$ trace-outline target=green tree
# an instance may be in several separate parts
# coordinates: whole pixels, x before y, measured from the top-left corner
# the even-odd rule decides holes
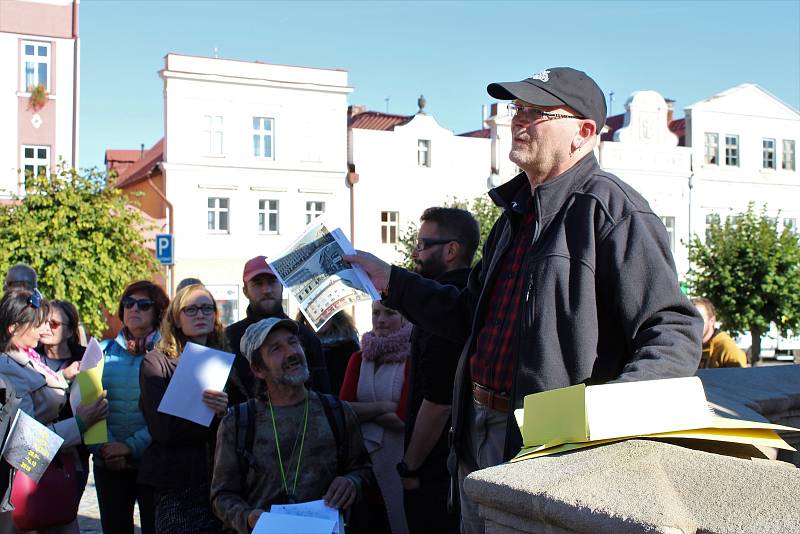
[[[779,230],[777,218],[767,217],[765,205],[758,214],[751,202],[746,212],[727,218],[723,225],[718,219],[707,230],[705,242],[695,235],[689,245],[689,257],[691,268],[688,274],[688,280],[693,294],[709,298],[717,309],[717,314],[728,330],[735,334],[750,333],[752,341],[751,356],[754,362],[759,359],[761,335],[769,329],[770,323],[774,323],[783,336],[800,326],[800,236],[788,225]]]
[[[494,204],[488,196],[482,195],[471,200],[452,198],[445,201],[442,207],[453,207],[467,210],[475,217],[479,224],[480,232],[480,242],[473,263],[477,263],[481,258],[485,241],[494,223],[502,213],[501,209]],[[403,255],[403,261],[398,265],[413,271],[414,263],[411,254],[417,242],[417,233],[419,228],[417,223],[411,222],[401,234],[395,249]]]
[[[67,300],[76,304],[86,330],[98,336],[107,326],[102,309],[115,311],[119,297],[126,284],[136,279],[149,278],[158,268],[152,253],[147,250],[141,231],[149,229],[140,211],[130,206],[131,200],[112,184],[114,179],[92,169],[84,176],[68,168],[61,161],[56,174],[25,177],[25,196],[0,207],[0,269],[3,273],[14,263],[25,262],[37,270],[41,292],[46,298]]]

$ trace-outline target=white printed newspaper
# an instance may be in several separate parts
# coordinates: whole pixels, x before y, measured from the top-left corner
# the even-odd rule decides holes
[[[315,331],[319,330],[328,320],[339,311],[360,301],[371,300],[380,300],[380,295],[363,270],[344,261],[342,256],[355,254],[355,250],[339,228],[330,232],[322,221],[309,226],[300,238],[293,243],[281,256],[268,262],[271,268],[281,282],[297,300],[301,311]]]

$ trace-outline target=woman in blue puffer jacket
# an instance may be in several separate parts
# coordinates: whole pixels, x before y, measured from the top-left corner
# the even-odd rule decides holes
[[[118,314],[124,325],[116,338],[102,342],[105,355],[103,385],[107,392],[109,411],[107,419],[109,442],[93,448],[95,482],[103,532],[132,534],[134,530],[133,516],[134,504],[138,501],[142,534],[154,533],[153,488],[137,483],[139,459],[152,440],[139,406],[139,369],[146,352],[150,351],[159,338],[158,327],[169,300],[163,289],[150,281],[136,281],[127,286],[120,299]]]

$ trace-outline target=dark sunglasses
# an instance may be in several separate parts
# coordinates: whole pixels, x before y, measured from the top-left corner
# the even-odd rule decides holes
[[[38,289],[34,289],[31,295],[27,300],[27,303],[32,307],[36,309],[40,308],[43,299],[41,294]]]
[[[414,249],[419,252],[437,245],[445,244],[454,241],[460,243],[460,241],[456,239],[450,238],[442,238],[438,239],[430,238],[419,238]]]
[[[154,304],[153,300],[149,299],[150,298],[136,299],[131,297],[127,297],[122,300],[122,304],[125,309],[131,309],[135,306],[137,306],[139,310],[145,312],[151,309]]]
[[[62,325],[66,327],[70,326],[68,325],[70,324],[66,323],[53,319],[52,319],[48,321],[51,329],[52,330],[54,331],[59,329]]]

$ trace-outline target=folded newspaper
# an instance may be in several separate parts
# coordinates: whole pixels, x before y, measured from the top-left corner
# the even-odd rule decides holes
[[[582,384],[525,396],[523,408],[514,412],[523,437],[523,447],[513,462],[634,438],[656,439],[680,444],[687,447],[739,455],[744,451],[752,456],[765,457],[758,447],[768,447],[795,450],[777,435],[776,430],[798,431],[794,428],[768,423],[726,418],[715,415],[708,404],[702,383],[698,377],[689,377],[589,386]]]
[[[318,222],[307,227],[303,234],[282,254],[268,263],[284,287],[286,287],[297,301],[301,311],[315,331],[319,330],[329,319],[339,311],[360,301],[381,299],[379,293],[363,270],[344,261],[343,256],[355,254],[355,250],[339,228],[330,232],[323,222]]]

